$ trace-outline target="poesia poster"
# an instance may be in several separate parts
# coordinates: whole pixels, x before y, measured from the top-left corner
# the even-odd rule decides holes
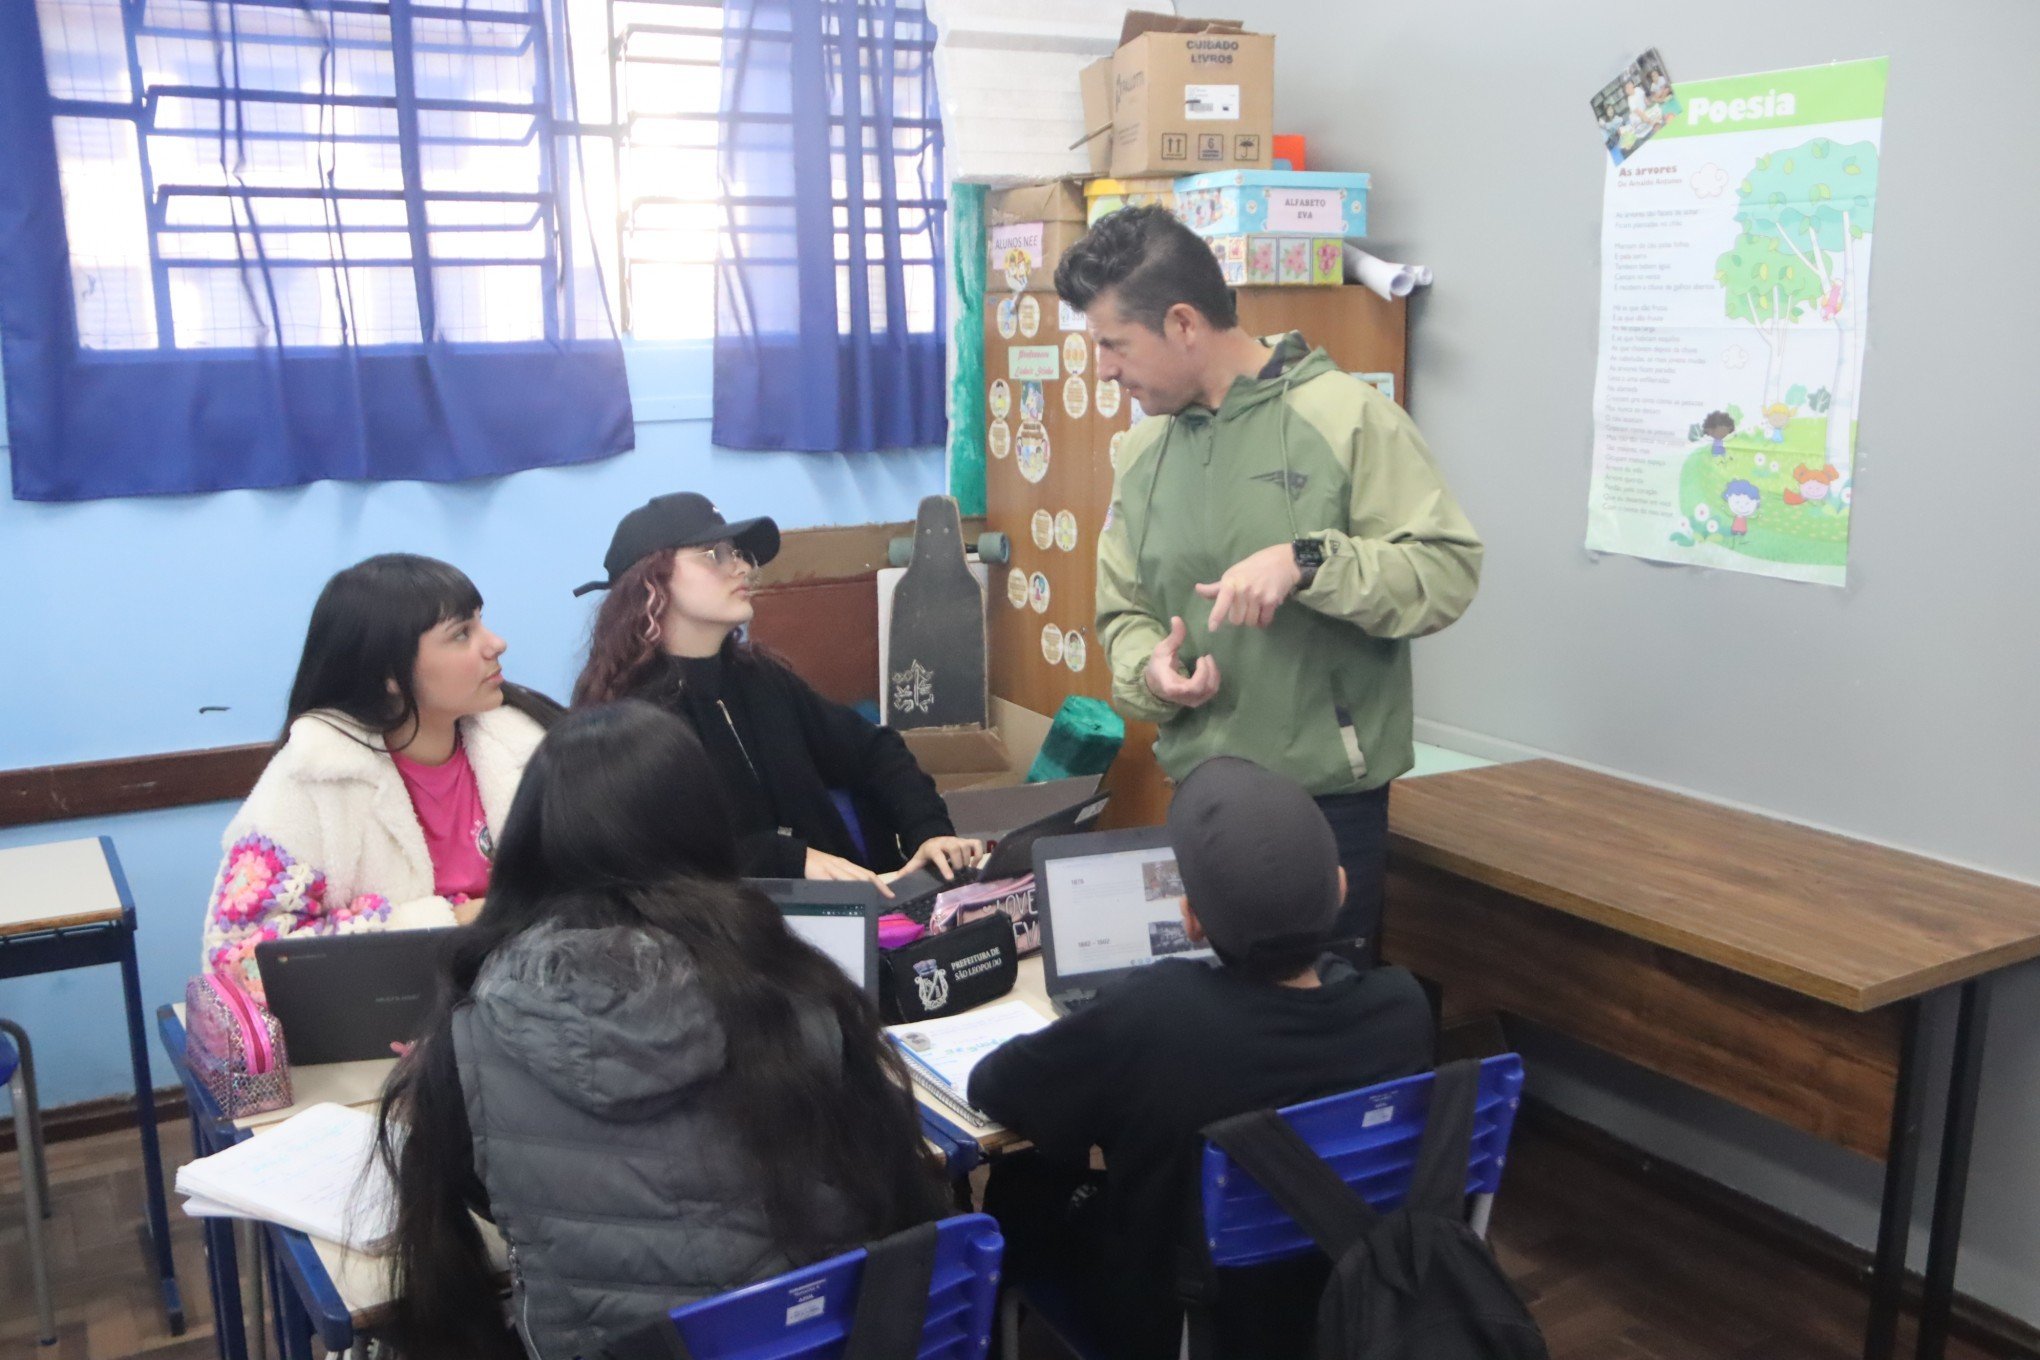
[[[1605,188],[1594,452],[1587,539],[1590,549],[1829,585],[1845,582],[1871,261],[1875,241],[1886,60],[1873,60],[1678,84],[1680,109],[1667,126],[1609,172]]]

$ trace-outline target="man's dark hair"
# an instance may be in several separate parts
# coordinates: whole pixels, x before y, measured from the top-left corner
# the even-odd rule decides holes
[[[1112,291],[1122,316],[1158,333],[1171,306],[1186,302],[1220,330],[1238,325],[1235,301],[1209,245],[1163,207],[1145,206],[1124,208],[1100,220],[1064,255],[1055,273],[1056,292],[1065,303],[1086,311],[1101,294]]]

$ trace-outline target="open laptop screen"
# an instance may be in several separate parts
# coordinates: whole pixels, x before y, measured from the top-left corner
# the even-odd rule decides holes
[[[790,929],[839,965],[855,984],[876,1000],[878,980],[877,921],[880,901],[876,887],[870,884],[808,880],[753,879],[749,881],[779,907]]]
[[[1169,957],[1208,959],[1210,948],[1193,945],[1184,931],[1179,904],[1183,891],[1172,847],[1158,846],[1046,860],[1041,867],[1048,877],[1046,899],[1054,916],[1050,935],[1058,981],[1073,980],[1087,974],[1138,967]]]
[[[834,905],[816,903],[780,904],[787,923],[793,932],[836,962],[857,986],[865,984],[865,954],[866,940],[865,909],[859,902]]]

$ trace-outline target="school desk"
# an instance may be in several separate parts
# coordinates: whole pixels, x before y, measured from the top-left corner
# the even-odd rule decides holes
[[[110,836],[0,849],[0,979],[108,964],[119,965],[143,1163],[146,1214],[142,1246],[152,1262],[171,1336],[183,1334],[185,1320],[171,1252],[147,1041],[147,1023],[141,1000],[135,944],[136,909]]]
[[[1885,1174],[1864,1355],[1872,1360],[1892,1357],[1927,1103],[1928,1038],[1936,1012],[1955,1012],[1951,1075],[1933,1203],[1917,1356],[1938,1360],[1946,1343],[1993,975],[2040,954],[2040,888],[1676,794],[1547,759],[1398,781],[1391,796],[1383,955],[1442,988],[1446,1012],[1489,1011],[1518,1015],[1884,1163]]]

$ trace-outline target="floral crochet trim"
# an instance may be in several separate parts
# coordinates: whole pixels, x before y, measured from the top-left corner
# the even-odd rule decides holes
[[[270,838],[253,833],[236,842],[228,853],[209,913],[205,951],[214,970],[241,979],[258,997],[262,993],[252,953],[260,942],[297,934],[333,934],[380,927],[390,918],[390,902],[380,894],[362,894],[341,907],[329,909],[325,900],[327,884],[323,873],[297,860]]]

